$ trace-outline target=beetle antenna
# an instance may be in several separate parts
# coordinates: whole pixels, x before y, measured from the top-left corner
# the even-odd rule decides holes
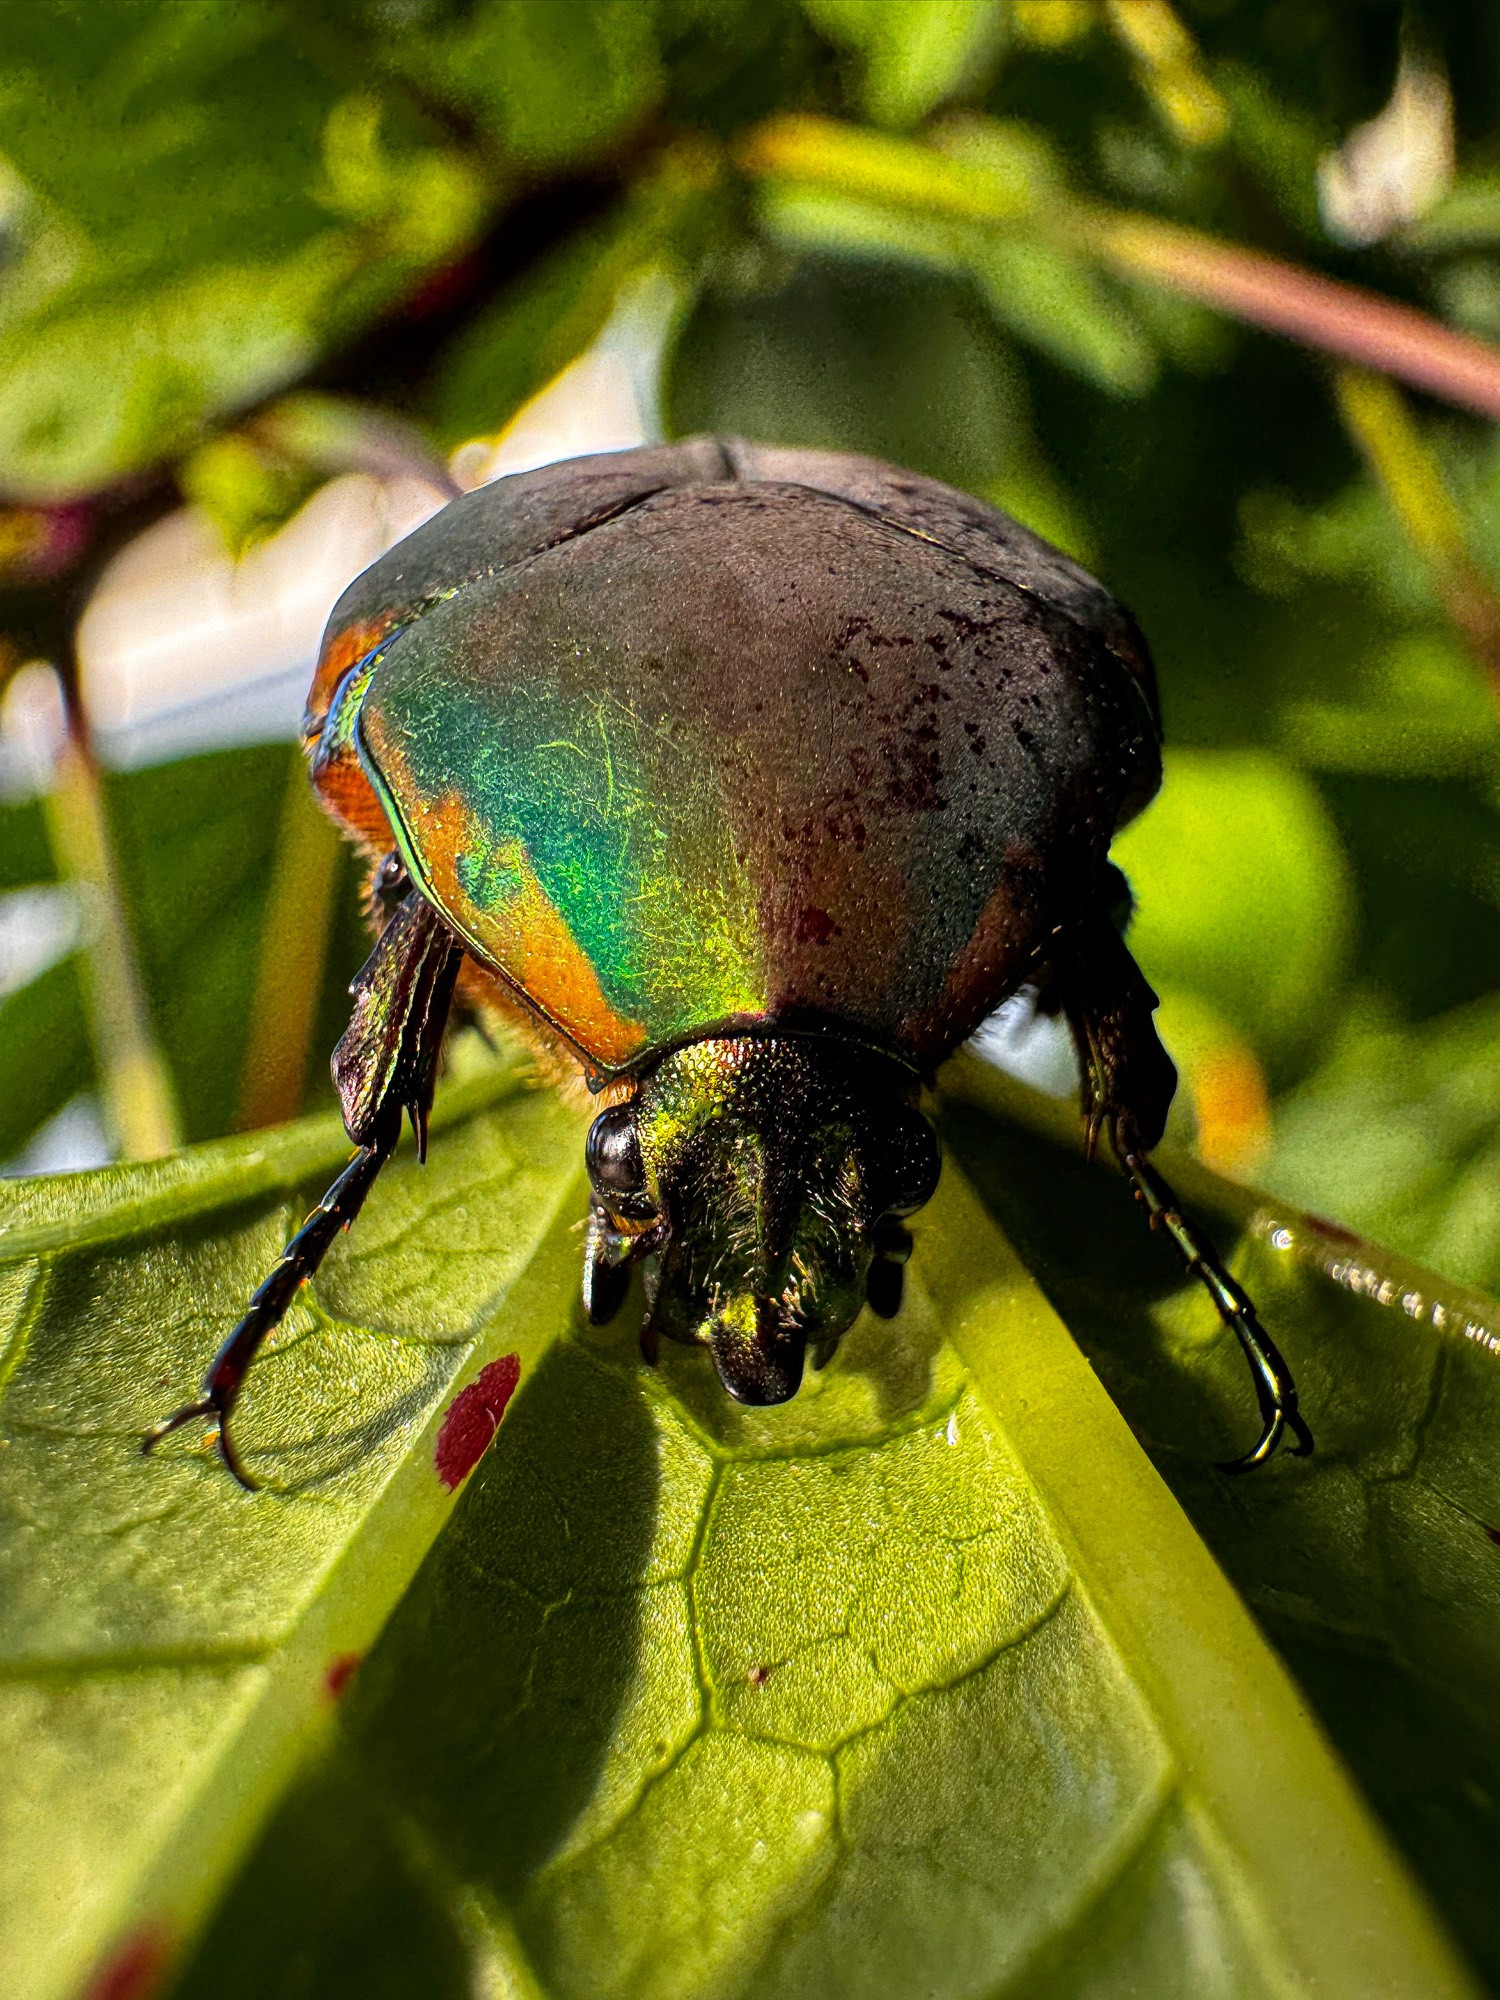
[[[1235,1333],[1252,1372],[1262,1421],[1262,1435],[1253,1450],[1239,1459],[1220,1463],[1219,1470],[1245,1472],[1269,1460],[1287,1432],[1291,1434],[1293,1455],[1306,1456],[1314,1449],[1313,1437],[1299,1410],[1297,1388],[1288,1364],[1259,1321],[1253,1301],[1221,1263],[1209,1239],[1184,1217],[1176,1193],[1144,1155],[1122,1141],[1118,1148],[1120,1160],[1152,1222],[1167,1231],[1187,1270],[1204,1284],[1226,1326]]]

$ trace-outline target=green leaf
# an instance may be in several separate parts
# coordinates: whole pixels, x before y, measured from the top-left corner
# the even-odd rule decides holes
[[[858,56],[861,74],[857,94],[863,108],[876,123],[899,126],[913,124],[945,100],[986,83],[1000,53],[1006,11],[1000,0],[924,0],[922,5],[892,5],[889,0],[802,0],[803,11],[821,33]]]
[[[782,1411],[744,1411],[723,1399],[704,1356],[672,1349],[655,1375],[636,1363],[633,1329],[554,1341],[576,1315],[579,1119],[501,1075],[449,1089],[431,1167],[397,1164],[255,1378],[241,1436],[276,1491],[247,1497],[188,1439],[142,1461],[138,1430],[184,1389],[289,1221],[286,1192],[315,1189],[342,1149],[325,1122],[140,1168],[15,1189],[0,1239],[8,1316],[5,1422],[6,1811],[13,1816],[0,1920],[7,1989],[45,2000],[147,1957],[163,1963],[203,1929],[177,1992],[266,1993],[298,1971],[320,1995],[499,1990],[660,1995],[871,1991],[1198,1994],[1209,1961],[1228,1991],[1433,1996],[1471,1990],[1253,1625],[955,1162],[920,1230],[907,1308],[890,1328],[862,1321],[834,1366]],[[1241,1493],[1287,1527],[1348,1491],[1351,1447],[1407,1537],[1406,1571],[1449,1533],[1422,1482],[1380,1484],[1380,1454],[1427,1402],[1361,1390],[1350,1436],[1326,1408],[1337,1386],[1285,1328],[1330,1456],[1227,1488],[1205,1461],[1250,1414],[1239,1364],[1194,1322],[1197,1296],[1167,1313],[1176,1337],[1125,1385],[1165,1438],[1197,1407],[1179,1485],[1263,1589],[1336,1560],[1295,1533],[1243,1538]],[[433,1436],[456,1381],[506,1351],[521,1354],[522,1389],[453,1514],[432,1468]],[[958,1152],[993,1182],[997,1156],[1029,1152],[1028,1198],[1052,1192],[1077,1296],[1079,1235],[1046,1145],[982,1112]],[[1493,1675],[1494,1615],[1445,1600],[1442,1642],[1419,1657]],[[1337,1556],[1338,1615],[1393,1601],[1389,1573]],[[1081,1318],[1117,1368],[1136,1323],[1115,1324],[1106,1293]],[[371,1644],[332,1732],[326,1691]],[[1339,1337],[1316,1297],[1298,1332]],[[1387,1314],[1398,1364],[1412,1321]],[[1478,1431],[1443,1426],[1471,1461]],[[66,1931],[33,1921],[64,1899]]]
[[[290,1963],[318,1994],[398,1995],[422,1967],[433,1991],[588,1995],[1201,1993],[1207,1964],[1224,1992],[1426,1996],[1471,1991],[1267,1648],[1023,1266],[954,1169],[922,1222],[909,1304],[892,1328],[861,1323],[835,1365],[781,1411],[743,1411],[722,1398],[705,1357],[671,1350],[654,1376],[635,1362],[632,1329],[552,1348],[350,1692],[333,1760],[288,1799],[175,1990],[179,1999],[271,1991]],[[361,1829],[356,1863],[331,1884],[321,1857],[346,1852],[351,1822]],[[374,1965],[366,1941],[378,1927],[388,1962]]]
[[[764,285],[746,295],[727,280],[705,289],[672,355],[667,387],[669,429],[681,435],[708,428],[809,446],[861,450],[983,493],[1034,465],[1037,454],[1015,365],[969,286],[942,273],[809,258],[773,267]]]
[[[548,0],[439,0],[438,4],[400,12],[373,4],[345,7],[377,36],[378,58],[439,101],[464,111],[528,169],[557,168],[597,153],[646,116],[664,88],[654,0],[575,0],[561,9]]]
[[[12,1159],[40,1127],[94,1081],[94,1060],[88,1037],[77,955],[51,966],[20,989],[0,999],[0,1163]]]
[[[1296,768],[1262,752],[1175,750],[1167,753],[1164,789],[1145,813],[1116,841],[1112,852],[1132,883],[1136,901],[1131,946],[1152,984],[1193,993],[1207,1000],[1273,1059],[1297,1051],[1328,1017],[1337,999],[1353,918],[1347,866],[1326,808],[1312,784]]]
[[[1156,375],[1155,351],[1134,318],[1082,258],[1040,238],[998,235],[974,248],[969,261],[988,305],[1003,326],[1062,365],[1116,394],[1142,394],[1153,385]]]
[[[264,936],[263,923],[285,786],[303,781],[300,751],[284,744],[184,758],[117,776],[108,782],[107,797],[148,999],[189,1138],[213,1137],[233,1127],[252,998],[264,955],[277,950],[277,940]],[[347,982],[370,948],[355,886],[360,866],[351,851],[342,862],[308,1084],[313,1101],[332,1102],[325,1057],[348,1021]],[[298,977],[298,966],[287,965],[283,977]]]
[[[0,481],[8,491],[46,496],[78,493],[155,462],[188,444],[206,422],[302,375],[314,360],[467,244],[499,191],[456,146],[432,146],[399,94],[386,102],[347,87],[348,46],[325,67],[316,36],[289,29],[277,9],[249,0],[229,20],[214,6],[125,0],[85,16],[57,3],[6,12],[0,31],[0,169],[18,242],[0,299]]]
[[[475,316],[439,362],[432,399],[433,421],[440,434],[453,442],[500,431],[524,403],[588,347],[605,326],[629,285],[656,271],[683,282],[692,273],[716,224],[718,163],[708,152],[688,143],[673,150],[608,221],[570,237],[501,297],[494,307]]]
[[[187,1394],[292,1225],[347,1155],[337,1123],[323,1119],[148,1165],[0,1190],[0,1357],[5,1445],[0,1533],[4,1869],[0,1898],[0,1991],[70,2000],[111,1957],[191,1933],[210,1910],[244,1844],[327,1726],[329,1672],[370,1644],[452,1507],[433,1464],[434,1434],[457,1382],[500,1353],[517,1353],[526,1378],[577,1298],[580,1125],[573,1111],[495,1071],[448,1091],[430,1168],[403,1157],[389,1170],[358,1233],[336,1248],[262,1363],[244,1407],[239,1438],[272,1491],[254,1500],[235,1487],[204,1443],[176,1439],[146,1460],[140,1433]]]
[[[1325,1203],[1365,1233],[1468,1284],[1500,1290],[1500,1004],[1490,997],[1411,1029],[1368,1002],[1345,1018],[1323,1065],[1278,1106],[1276,1144],[1267,1175],[1291,1201]]]
[[[1255,1421],[1242,1359],[1198,1287],[1184,1291],[1169,1246],[1143,1229],[1113,1170],[1083,1162],[1074,1109],[1039,1099],[994,1072],[960,1061],[948,1071],[945,1136],[993,1216],[1008,1233],[1219,1563],[1295,1673],[1306,1697],[1405,1855],[1492,1987],[1500,1987],[1500,1914],[1493,1892],[1493,1858],[1500,1840],[1500,1724],[1493,1696],[1500,1669],[1500,1307],[1332,1224],[1305,1219],[1286,1199],[1237,1188],[1182,1160],[1169,1169],[1193,1211],[1210,1226],[1295,1369],[1318,1449],[1308,1462],[1282,1461],[1255,1477],[1225,1478],[1212,1466],[1252,1438]],[[1344,1140],[1351,1156],[1365,1140],[1357,1129]]]
[[[40,808],[34,801],[0,805],[0,891],[53,880],[55,875]]]
[[[288,745],[204,754],[105,778],[105,795],[151,1018],[189,1138],[213,1137],[232,1128],[236,1115],[254,988],[265,951],[278,949],[263,925],[283,791],[300,777],[300,754]],[[87,1024],[75,964],[54,967],[0,1003],[0,1161],[12,1157],[36,1128],[94,1079]],[[333,1101],[323,1059],[347,1021],[347,983],[369,948],[354,886],[357,865],[352,854],[343,862],[314,1043],[317,1055],[306,1081],[310,1104]],[[0,819],[0,839],[13,824],[16,843],[3,852],[19,864],[13,886],[53,874],[35,810],[15,807]]]

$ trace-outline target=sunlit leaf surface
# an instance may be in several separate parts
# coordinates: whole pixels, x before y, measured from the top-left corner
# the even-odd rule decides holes
[[[7,1189],[0,1212],[4,1473],[0,1493],[0,1655],[4,1661],[4,1886],[0,1893],[0,1991],[42,1999],[75,1994],[89,1971],[145,1928],[169,1937],[203,1918],[237,1852],[319,1731],[329,1706],[328,1675],[372,1640],[451,1507],[434,1463],[434,1431],[457,1382],[500,1353],[518,1354],[524,1375],[567,1316],[576,1287],[577,1119],[549,1096],[520,1090],[503,1076],[458,1089],[426,1173],[403,1155],[359,1232],[337,1248],[263,1363],[243,1412],[242,1441],[271,1494],[251,1500],[189,1436],[145,1460],[138,1445],[145,1426],[185,1397],[287,1233],[348,1152],[337,1125],[321,1120],[150,1166]]]
[[[1285,1659],[1382,1817],[1490,1980],[1500,1984],[1500,1940],[1490,1862],[1500,1835],[1500,1737],[1492,1694],[1500,1669],[1500,1307],[1330,1224],[1306,1221],[1292,1204],[1251,1195],[1189,1167],[1177,1175],[1222,1244],[1241,1239],[1236,1266],[1295,1369],[1319,1449],[1306,1464],[1282,1460],[1254,1478],[1227,1478],[1211,1469],[1253,1435],[1254,1413],[1242,1361],[1204,1297],[1182,1291],[1173,1255],[1147,1233],[1115,1176],[1083,1166],[1071,1107],[1047,1104],[974,1064],[954,1064],[946,1133],[989,1210],[1010,1235],[1188,1515]]]
[[[241,1436],[271,1491],[245,1497],[189,1438],[140,1460],[138,1431],[185,1390],[297,1206],[340,1156],[336,1132],[317,1122],[164,1165],[16,1189],[7,1222],[6,1632],[9,1856],[1,1933],[10,1990],[70,1996],[87,1970],[196,1943],[174,1991],[253,1994],[296,1975],[327,1995],[492,1990],[556,1994],[933,1993],[1467,1993],[1447,1947],[1251,1621],[955,1162],[921,1227],[906,1309],[890,1328],[862,1321],[832,1368],[783,1411],[747,1413],[724,1401],[702,1356],[673,1350],[657,1375],[637,1363],[629,1315],[603,1335],[577,1325],[578,1117],[501,1077],[453,1085],[429,1169],[398,1163],[254,1380]],[[433,1443],[455,1385],[514,1352],[521,1383],[493,1447],[451,1511]],[[1189,1440],[1194,1478],[1249,1412],[1238,1380]],[[1139,1390],[1168,1435],[1198,1384],[1168,1357]],[[1323,1318],[1285,1328],[1319,1421]],[[987,1123],[1063,1188],[1042,1141]],[[1305,1491],[1306,1468],[1278,1466],[1251,1495]]]

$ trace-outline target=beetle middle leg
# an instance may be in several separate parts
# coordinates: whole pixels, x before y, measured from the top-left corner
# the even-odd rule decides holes
[[[356,1002],[351,1023],[334,1054],[332,1066],[348,1133],[358,1149],[250,1300],[247,1311],[219,1349],[204,1378],[199,1397],[150,1429],[142,1441],[146,1452],[177,1429],[200,1417],[216,1424],[219,1455],[241,1485],[253,1491],[257,1484],[238,1455],[229,1426],[234,1407],[261,1344],[283,1318],[299,1288],[313,1277],[338,1234],[352,1223],[399,1138],[403,1115],[410,1116],[420,1156],[425,1161],[428,1119],[443,1034],[463,953],[456,939],[421,895],[412,891],[401,903],[351,987]]]
[[[1157,1000],[1108,914],[1101,908],[1076,932],[1056,969],[1056,992],[1068,1016],[1079,1055],[1087,1145],[1092,1155],[1100,1130],[1107,1126],[1115,1153],[1152,1223],[1168,1235],[1189,1273],[1205,1286],[1224,1324],[1234,1332],[1251,1370],[1262,1420],[1261,1436],[1252,1451],[1220,1468],[1242,1472],[1265,1462],[1288,1434],[1296,1456],[1312,1452],[1313,1437],[1299,1410],[1297,1390],[1290,1368],[1258,1318],[1253,1302],[1222,1264],[1209,1237],[1184,1215],[1178,1197],[1147,1156],[1162,1135],[1177,1075],[1157,1036],[1153,1015]]]

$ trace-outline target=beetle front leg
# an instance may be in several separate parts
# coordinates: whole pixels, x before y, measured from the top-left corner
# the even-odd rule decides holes
[[[1176,1083],[1176,1071],[1159,1040],[1153,1017],[1157,999],[1113,924],[1101,911],[1076,935],[1057,971],[1057,983],[1079,1054],[1086,1142],[1092,1155],[1100,1129],[1107,1126],[1115,1153],[1153,1225],[1167,1233],[1189,1273],[1205,1286],[1224,1324],[1235,1334],[1252,1372],[1262,1423],[1261,1437],[1249,1453],[1220,1467],[1237,1473],[1264,1463],[1289,1433],[1296,1456],[1313,1450],[1313,1437],[1300,1413],[1295,1382],[1284,1357],[1259,1322],[1253,1302],[1224,1267],[1209,1238],[1184,1216],[1177,1195],[1146,1156],[1161,1136]]]
[[[620,1227],[611,1217],[596,1196],[590,1202],[585,1243],[582,1290],[585,1313],[591,1325],[605,1325],[617,1315],[628,1292],[631,1266],[661,1247],[666,1235],[660,1224],[632,1230]],[[643,1351],[648,1344],[647,1327],[643,1327]],[[645,1357],[654,1362],[654,1352]]]
[[[332,1068],[348,1132],[358,1149],[251,1299],[249,1308],[220,1348],[204,1379],[199,1397],[150,1429],[141,1442],[147,1454],[169,1434],[200,1417],[216,1424],[219,1455],[241,1485],[253,1491],[257,1484],[239,1458],[230,1429],[231,1415],[258,1350],[286,1312],[300,1287],[312,1278],[340,1231],[352,1223],[399,1138],[403,1116],[410,1116],[421,1160],[426,1158],[427,1126],[442,1040],[463,950],[421,894],[411,891],[401,903],[351,987],[355,1002],[351,1023],[334,1054]]]
[[[399,1109],[385,1140],[361,1147],[284,1250],[281,1259],[253,1295],[247,1311],[219,1349],[204,1378],[199,1398],[147,1430],[141,1448],[148,1453],[169,1434],[200,1417],[217,1425],[217,1447],[225,1465],[240,1485],[253,1492],[259,1485],[241,1461],[229,1429],[232,1412],[257,1353],[266,1337],[279,1324],[300,1287],[314,1275],[337,1234],[353,1222],[395,1143],[400,1128]]]

